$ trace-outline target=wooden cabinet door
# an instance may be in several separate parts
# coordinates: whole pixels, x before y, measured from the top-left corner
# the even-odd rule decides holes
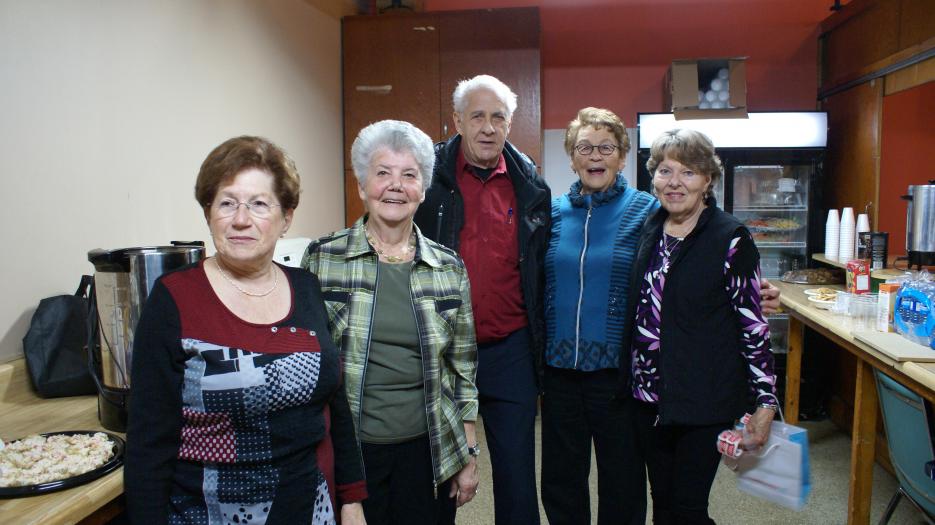
[[[350,226],[363,212],[350,159],[350,148],[360,129],[373,122],[385,119],[405,120],[420,128],[435,141],[445,140],[456,132],[452,118],[451,95],[458,81],[480,74],[491,74],[509,85],[518,94],[518,103],[508,140],[533,159],[537,164],[541,164],[541,95],[540,22],[537,8],[506,9],[347,17],[342,22],[345,185],[345,220]]]
[[[443,131],[447,128],[446,138],[456,133],[452,116],[452,94],[459,81],[480,74],[491,74],[507,84],[518,96],[518,106],[515,112],[508,140],[540,166],[542,162],[541,93],[540,22],[538,8],[512,8],[504,9],[444,12],[438,13],[439,38],[441,125]]]
[[[440,136],[438,81],[438,32],[433,15],[376,16],[344,17],[342,31],[343,60],[344,143],[345,173],[345,219],[349,226],[364,212],[357,191],[357,183],[353,174],[350,156],[351,145],[361,129],[371,123],[385,119],[405,120],[420,128],[435,140]]]
[[[388,15],[379,17],[346,17],[343,23],[343,83],[346,168],[350,168],[349,149],[359,130],[373,122],[385,119],[407,120],[434,138],[439,136],[438,101],[438,32],[433,15],[414,15],[396,16]]]

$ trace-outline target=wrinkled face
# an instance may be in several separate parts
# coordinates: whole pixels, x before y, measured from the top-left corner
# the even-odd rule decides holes
[[[466,95],[466,106],[463,113],[455,112],[453,116],[457,130],[462,137],[462,151],[467,161],[472,165],[483,168],[492,168],[496,166],[503,149],[510,127],[510,120],[507,116],[507,107],[493,92],[487,89],[478,89]]]
[[[389,226],[394,226],[411,221],[420,203],[424,200],[425,196],[421,173],[417,162],[411,151],[397,152],[382,146],[372,156],[364,184],[359,186],[359,195],[370,218]]]
[[[208,223],[212,238],[218,254],[227,266],[246,268],[271,262],[277,239],[289,229],[293,216],[293,210],[283,210],[274,192],[272,174],[250,167],[236,175],[230,183],[219,188],[214,200],[208,211]],[[258,217],[245,206],[239,203],[248,203],[256,209],[268,206],[268,216],[264,218]],[[226,217],[222,216],[221,208],[237,207],[233,214]]]
[[[710,175],[703,175],[695,172],[690,168],[673,159],[666,155],[663,161],[659,163],[653,176],[653,184],[656,195],[662,205],[672,216],[689,215],[704,207],[703,196],[706,189],[710,186],[712,179]]]
[[[615,184],[617,173],[624,168],[625,160],[614,135],[610,130],[605,128],[597,129],[591,126],[585,126],[579,129],[572,156],[572,168],[579,177],[582,183],[581,194],[596,193],[606,190]],[[615,146],[614,151],[610,155],[605,155],[600,152],[599,146]],[[576,148],[589,145],[593,147],[592,151],[587,154],[581,154]]]

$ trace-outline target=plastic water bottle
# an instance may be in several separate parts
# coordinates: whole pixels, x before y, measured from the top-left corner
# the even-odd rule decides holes
[[[929,346],[933,343],[931,334],[935,323],[935,318],[932,313],[932,307],[935,300],[935,284],[924,276],[920,278],[905,281],[898,291],[894,315],[894,328],[904,337],[923,346]]]

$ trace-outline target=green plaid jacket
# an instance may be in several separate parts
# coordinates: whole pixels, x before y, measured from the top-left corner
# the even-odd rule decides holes
[[[414,266],[410,278],[411,299],[416,315],[421,350],[429,437],[436,486],[458,472],[469,460],[463,422],[476,420],[478,408],[478,395],[475,383],[477,351],[468,277],[463,262],[453,251],[425,238],[416,227],[417,243]],[[378,273],[378,257],[366,239],[363,217],[350,228],[335,232],[310,243],[301,265],[319,277],[333,341],[340,349],[344,364],[345,387],[356,429],[360,422],[362,392],[371,338],[370,332]]]

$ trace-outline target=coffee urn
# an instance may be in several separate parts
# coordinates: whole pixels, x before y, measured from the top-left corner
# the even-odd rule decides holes
[[[935,265],[935,180],[929,180],[927,185],[909,185],[908,194],[901,197],[908,201],[906,233],[906,246],[910,269],[913,265],[920,267],[924,266]]]
[[[90,372],[98,389],[98,414],[102,425],[110,431],[126,432],[128,402],[131,385],[131,369],[134,334],[144,304],[157,278],[167,272],[204,259],[205,250],[202,242],[182,242],[174,241],[171,246],[140,247],[111,250],[96,249],[88,252],[88,258],[95,268],[91,298],[88,338]]]

